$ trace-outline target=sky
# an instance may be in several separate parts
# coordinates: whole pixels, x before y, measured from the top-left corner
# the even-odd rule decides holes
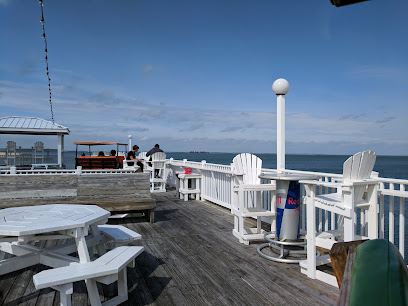
[[[286,96],[286,154],[353,154],[359,151],[372,150],[381,155],[408,155],[408,17],[408,0],[383,1],[373,0],[343,7],[335,7],[327,0],[189,0],[124,0],[120,1],[90,0],[44,0],[44,15],[54,119],[56,123],[68,127],[71,133],[65,137],[65,150],[73,150],[75,141],[95,141],[128,142],[128,135],[132,135],[132,144],[138,144],[141,151],[148,151],[156,142],[167,152],[186,151],[276,153],[276,96],[272,90],[273,81],[281,77],[289,81],[290,89]],[[0,117],[27,116],[51,120],[40,6],[38,0],[0,0]],[[46,147],[56,148],[56,137],[0,135],[0,147],[5,148],[8,140],[15,140],[20,147],[31,147],[38,140],[44,141]]]

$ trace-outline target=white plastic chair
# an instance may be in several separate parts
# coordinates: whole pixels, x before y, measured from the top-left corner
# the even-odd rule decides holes
[[[303,272],[312,278],[321,280],[331,284],[337,286],[336,278],[332,275],[316,270],[316,266],[329,263],[330,261],[329,255],[320,256],[316,256],[316,246],[330,251],[333,244],[339,241],[352,241],[362,239],[374,239],[378,238],[377,201],[378,180],[370,178],[376,159],[376,154],[371,151],[364,151],[356,154],[347,159],[343,165],[343,178],[338,182],[308,181],[301,181],[304,185],[306,189],[305,203],[307,204],[307,260],[300,263]],[[316,233],[316,207],[338,215],[338,228],[328,231],[322,230]],[[367,235],[356,236],[356,209],[359,208],[366,211],[366,229]],[[316,186],[321,186],[329,188],[335,188],[337,192],[317,195],[316,192]]]
[[[251,240],[263,240],[265,231],[261,227],[261,221],[262,217],[267,217],[271,218],[271,227],[270,231],[276,232],[276,184],[274,180],[269,184],[261,184],[259,176],[261,174],[262,160],[258,157],[249,153],[243,153],[234,157],[233,162],[234,175],[233,190],[233,195],[231,208],[231,212],[234,216],[234,224],[233,235],[238,238],[240,242],[248,245]],[[243,220],[247,217],[251,217],[257,219],[257,226],[254,228],[246,227]]]
[[[166,168],[166,154],[163,152],[157,152],[153,154],[152,153],[150,164],[151,162],[150,174],[151,192],[166,192],[166,181],[167,177]]]

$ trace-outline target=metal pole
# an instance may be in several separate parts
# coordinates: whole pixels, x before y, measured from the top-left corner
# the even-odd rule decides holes
[[[131,138],[132,140],[132,135],[128,135],[129,142],[129,146],[128,151],[130,152],[132,149]]]
[[[272,86],[273,91],[277,96],[277,172],[282,173],[285,168],[285,95],[289,90],[289,84],[287,80],[280,78],[275,81]]]

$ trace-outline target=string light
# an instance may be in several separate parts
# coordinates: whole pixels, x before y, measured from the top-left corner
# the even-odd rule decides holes
[[[43,33],[42,38],[44,39],[45,47],[45,56],[46,68],[46,72],[48,80],[49,95],[49,99],[51,114],[51,119],[54,124],[54,117],[52,103],[51,83],[51,80],[49,74],[48,60],[47,49],[47,42],[46,38],[45,29],[44,23],[45,23],[44,19],[43,4],[43,0],[39,0],[39,2],[41,9],[41,19],[40,21],[42,25],[43,29]]]

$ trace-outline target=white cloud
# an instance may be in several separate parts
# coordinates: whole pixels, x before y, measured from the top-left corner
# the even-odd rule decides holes
[[[138,144],[142,149],[149,149],[155,143],[162,143],[168,151],[176,151],[191,150],[241,152],[245,151],[256,152],[276,152],[276,114],[272,111],[255,111],[204,109],[198,111],[192,108],[180,108],[170,103],[148,103],[146,99],[139,99],[119,97],[117,91],[111,88],[83,90],[73,89],[68,90],[62,86],[56,85],[53,101],[55,120],[58,124],[70,127],[71,135],[66,138],[66,149],[73,149],[73,141],[100,140],[126,142],[129,134],[133,135],[133,142]],[[404,113],[394,113],[390,110],[385,114],[372,109],[362,113],[340,115],[334,112],[319,116],[310,112],[286,113],[286,137],[289,153],[330,153],[336,148],[341,154],[351,154],[359,149],[375,147],[379,153],[392,151],[396,154],[406,154],[402,150],[408,146],[405,133],[408,129]],[[32,83],[23,84],[0,80],[0,106],[2,110],[1,116],[26,115],[49,119],[50,115],[49,104],[46,98],[47,88],[44,84]],[[30,139],[26,146],[33,146]],[[327,150],[321,151],[326,146]]]

